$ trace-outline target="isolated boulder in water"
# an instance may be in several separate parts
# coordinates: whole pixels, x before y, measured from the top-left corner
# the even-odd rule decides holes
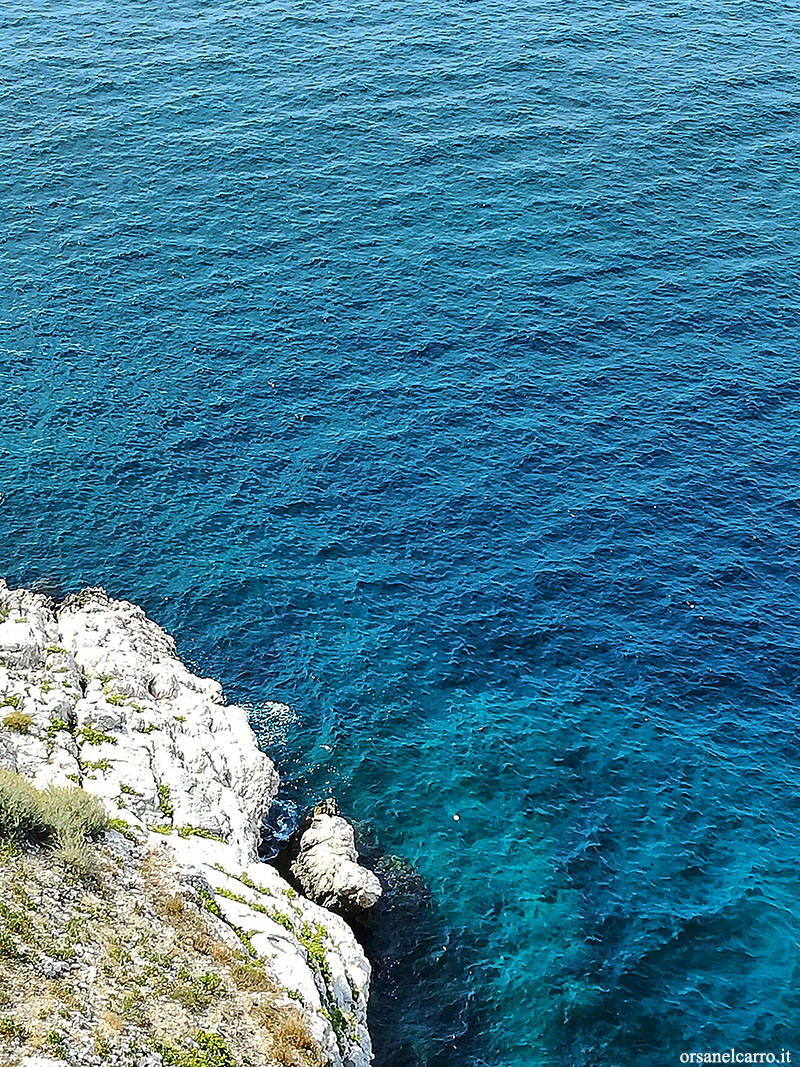
[[[340,815],[335,800],[329,799],[314,807],[299,837],[297,854],[291,865],[291,873],[307,896],[316,903],[347,916],[353,916],[373,906],[382,894],[381,882],[374,873],[361,865],[356,847],[353,827]]]

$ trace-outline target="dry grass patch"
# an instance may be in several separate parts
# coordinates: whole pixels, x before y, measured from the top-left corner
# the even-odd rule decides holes
[[[262,1004],[255,1008],[255,1014],[272,1038],[271,1054],[278,1067],[321,1067],[323,1060],[319,1047],[308,1029],[308,1024],[300,1011],[293,1006],[277,1008],[274,1004]]]
[[[94,847],[95,875],[91,880],[67,880],[50,847],[25,846],[0,853],[0,1015],[11,1039],[0,1036],[0,1065],[14,1063],[2,1058],[47,1049],[67,1032],[73,1063],[88,1062],[99,1052],[122,1067],[139,1062],[129,1048],[160,1051],[167,1067],[321,1067],[323,1059],[301,1010],[231,935],[229,945],[223,920],[210,913],[190,887],[176,891],[177,875],[163,851],[142,854],[141,847],[115,838]],[[5,792],[6,812],[14,802],[19,836],[25,837],[33,820],[47,819],[53,835],[73,827],[86,836],[96,824],[86,819],[80,798],[26,789],[13,780]],[[0,810],[7,779],[0,781]]]
[[[9,731],[21,734],[28,734],[33,723],[33,720],[31,716],[19,710],[15,710],[4,716],[2,723]]]

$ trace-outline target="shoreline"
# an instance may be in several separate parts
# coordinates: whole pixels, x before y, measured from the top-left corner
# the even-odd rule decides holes
[[[5,717],[0,728],[0,766],[17,773],[37,788],[78,788],[100,799],[114,829],[106,835],[124,869],[132,869],[144,856],[159,856],[163,874],[183,899],[204,905],[204,921],[216,921],[224,938],[238,938],[237,951],[245,949],[283,993],[285,1014],[299,1013],[324,1063],[337,1067],[367,1067],[373,1055],[366,1017],[371,969],[362,949],[346,920],[308,898],[332,900],[372,875],[359,866],[344,820],[315,821],[316,837],[304,851],[308,897],[301,894],[257,855],[260,827],[280,785],[274,765],[258,748],[244,708],[225,704],[220,683],[194,675],[177,656],[174,640],[135,605],[108,597],[102,589],[86,589],[57,604],[43,593],[10,589],[0,580],[0,700]],[[155,1050],[118,1062],[153,1067],[169,1062]],[[327,880],[328,895],[313,882]],[[19,1063],[27,1065],[21,1044]],[[353,896],[361,905],[371,897]]]

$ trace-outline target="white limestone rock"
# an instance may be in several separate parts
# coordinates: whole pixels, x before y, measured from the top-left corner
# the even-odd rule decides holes
[[[258,749],[243,708],[225,705],[219,683],[193,675],[177,657],[173,639],[147,618],[141,608],[126,602],[110,600],[102,590],[92,589],[67,599],[57,612],[60,641],[72,653],[85,680],[84,693],[75,710],[78,726],[113,736],[113,742],[95,738],[96,755],[91,762],[109,761],[93,790],[111,802],[125,785],[143,795],[130,805],[141,818],[213,833],[238,846],[245,856],[257,847],[260,820],[277,792],[278,779],[272,763]]]
[[[55,1059],[45,1056],[33,1055],[31,1056],[23,1056],[20,1061],[20,1067],[70,1067],[66,1060],[59,1059]]]
[[[66,784],[72,778],[102,798],[115,816],[128,809],[143,823],[209,833],[233,843],[247,856],[257,845],[260,822],[277,791],[278,777],[270,760],[258,749],[243,708],[224,704],[219,683],[196,676],[177,658],[174,641],[135,605],[109,598],[101,589],[85,590],[56,609],[44,595],[23,591],[9,592],[3,583],[0,596],[0,702],[31,719],[27,732],[0,733],[0,764],[29,776],[37,785]]]
[[[199,879],[213,894],[227,924],[246,933],[251,946],[265,962],[273,977],[288,991],[290,996],[309,1010],[309,1024],[328,1061],[338,1067],[367,1067],[371,1060],[371,1042],[366,1023],[370,966],[349,925],[342,919],[295,892],[272,866],[259,862],[239,863],[237,853],[231,847],[196,838],[170,841],[185,879],[197,885]]]
[[[366,1020],[370,967],[351,930],[341,918],[296,894],[274,869],[257,861],[259,827],[276,793],[279,779],[272,763],[258,748],[243,708],[225,704],[219,683],[196,676],[177,657],[174,641],[137,606],[108,597],[102,589],[87,589],[56,606],[46,595],[24,590],[10,590],[0,579],[0,765],[23,774],[38,786],[75,782],[101,798],[110,815],[138,831],[144,843],[173,852],[188,882],[201,883],[220,909],[228,937],[248,940],[274,977],[296,999],[333,1067],[368,1067],[373,1055]],[[331,881],[336,892],[362,902],[375,890],[358,865],[346,835],[328,842],[339,873]],[[356,875],[362,888],[354,891]]]
[[[382,888],[378,876],[360,864],[352,827],[339,813],[335,801],[329,799],[315,807],[299,839],[299,851],[291,866],[291,873],[308,897],[325,908],[331,908],[351,917],[373,906],[382,895]]]

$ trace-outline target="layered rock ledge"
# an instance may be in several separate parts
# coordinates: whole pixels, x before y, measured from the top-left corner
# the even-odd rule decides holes
[[[0,580],[0,765],[41,788],[76,785],[100,799],[115,827],[101,843],[96,878],[85,886],[53,873],[41,851],[6,856],[0,880],[0,1022],[0,1064],[34,1067],[108,1063],[137,1067],[245,1067],[252,1065],[367,1067],[372,1057],[366,1016],[371,968],[344,919],[295,891],[272,867],[257,861],[260,824],[278,789],[278,776],[271,761],[258,748],[244,709],[226,704],[219,683],[193,674],[177,657],[174,641],[135,605],[108,597],[102,589],[88,589],[57,604],[38,592],[10,589]],[[36,987],[38,1017],[26,1021],[14,982]],[[349,867],[328,877],[347,892],[356,872]],[[70,955],[58,942],[71,928],[89,931],[83,941],[70,936]],[[171,1048],[170,1018],[185,1044]],[[34,909],[10,906],[13,897],[35,901]],[[343,845],[348,864],[357,864],[348,839]],[[106,908],[109,930],[96,916]]]

